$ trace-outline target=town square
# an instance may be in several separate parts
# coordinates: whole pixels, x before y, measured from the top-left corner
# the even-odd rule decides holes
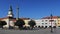
[[[0,34],[60,34],[60,0],[0,0]]]

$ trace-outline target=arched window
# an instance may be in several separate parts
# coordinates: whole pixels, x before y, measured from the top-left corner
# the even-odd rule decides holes
[[[47,26],[44,27],[47,28]]]
[[[40,26],[43,28],[44,28],[44,26]]]
[[[37,27],[36,25],[35,27]]]
[[[56,28],[56,26],[53,26],[53,28]]]
[[[51,28],[51,26],[48,27]]]
[[[40,28],[40,26],[37,27]]]

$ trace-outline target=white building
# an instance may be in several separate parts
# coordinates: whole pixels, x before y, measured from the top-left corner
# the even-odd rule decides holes
[[[35,20],[37,28],[38,27],[51,27],[51,21],[50,17],[45,17],[37,20]],[[54,26],[58,27],[56,26],[57,20],[58,17],[57,16],[53,16],[52,19],[53,20],[52,23],[52,27],[56,27]]]
[[[16,18],[14,18],[12,7],[11,5],[8,12],[8,15],[6,17],[2,18],[0,18],[0,21],[4,21],[8,24],[3,26],[4,27],[9,28],[9,26],[15,27],[14,26],[14,22],[16,22]]]

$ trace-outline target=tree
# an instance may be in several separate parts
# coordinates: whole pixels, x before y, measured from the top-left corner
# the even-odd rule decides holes
[[[0,21],[0,25],[3,29],[3,26],[7,24],[5,21]]]
[[[33,20],[29,21],[28,23],[33,30],[34,25],[36,25],[35,21]]]
[[[15,24],[17,26],[21,29],[24,27],[22,26],[26,24],[25,23],[22,19],[18,19]]]

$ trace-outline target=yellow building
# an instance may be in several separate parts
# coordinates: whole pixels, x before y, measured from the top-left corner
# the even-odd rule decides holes
[[[60,26],[60,18],[58,16],[57,22],[58,20],[57,25],[59,28]]]
[[[20,18],[23,19],[25,23],[24,28],[25,26],[28,27],[31,25],[28,25],[28,23],[30,20],[30,18]]]

